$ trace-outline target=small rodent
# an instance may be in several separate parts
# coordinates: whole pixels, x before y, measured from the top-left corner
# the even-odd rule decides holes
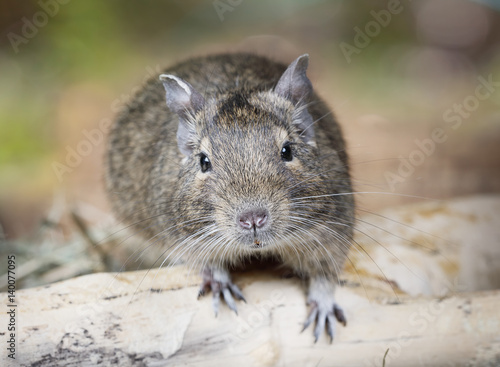
[[[308,303],[312,309],[303,328],[316,321],[314,332],[316,340],[325,327],[332,340],[335,332],[335,319],[346,325],[344,313],[335,301],[334,294],[339,275],[351,245],[354,219],[354,201],[347,156],[341,130],[330,109],[315,93],[307,76],[308,54],[300,56],[288,66],[257,55],[238,53],[193,58],[169,68],[161,75],[148,81],[118,117],[110,132],[107,159],[106,185],[113,208],[118,218],[130,224],[148,240],[148,246],[163,246],[167,258],[175,262],[181,258],[187,263],[200,269],[203,277],[200,295],[212,290],[216,314],[221,296],[232,310],[237,311],[234,298],[244,300],[242,293],[231,280],[229,269],[242,263],[249,257],[262,259],[273,258],[308,280]]]

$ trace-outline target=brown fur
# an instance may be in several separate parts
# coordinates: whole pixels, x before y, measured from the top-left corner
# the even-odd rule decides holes
[[[287,67],[268,59],[248,54],[225,54],[191,59],[165,71],[189,82],[207,101],[203,109],[189,116],[190,123],[195,126],[196,134],[192,156],[186,157],[178,150],[176,135],[179,117],[166,107],[164,87],[157,78],[151,79],[131,101],[113,126],[109,141],[106,182],[113,209],[120,219],[132,224],[154,246],[162,246],[171,260],[182,255],[186,262],[199,266],[215,265],[224,268],[239,264],[247,257],[257,254],[273,257],[307,277],[327,279],[334,284],[345,260],[352,236],[354,205],[346,151],[340,127],[326,105],[314,92],[297,106],[272,91]],[[252,246],[252,239],[239,231],[235,218],[244,209],[253,206],[265,206],[270,212],[270,229],[260,237],[261,247]],[[315,137],[311,143],[303,141],[293,122],[301,108],[306,108],[312,117]],[[290,163],[280,160],[280,149],[285,141],[293,141],[294,158]],[[201,152],[209,155],[213,168],[210,174],[201,173],[197,154]],[[311,196],[303,206],[294,205],[294,199]],[[205,234],[209,227],[218,233]]]

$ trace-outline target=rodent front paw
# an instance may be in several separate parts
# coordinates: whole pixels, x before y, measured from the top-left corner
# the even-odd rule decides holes
[[[231,310],[238,314],[236,304],[234,298],[241,300],[246,303],[246,301],[240,289],[231,281],[230,276],[227,270],[220,269],[206,268],[202,273],[202,283],[198,294],[198,298],[204,295],[211,290],[213,294],[213,306],[216,318],[218,313],[221,296]]]
[[[325,305],[325,303],[312,300],[308,302],[311,307],[310,312],[304,324],[302,331],[303,331],[314,321],[316,321],[316,326],[314,330],[315,342],[316,343],[320,335],[326,327],[327,332],[330,337],[330,343],[333,342],[336,326],[335,319],[345,327],[347,322],[342,308],[334,302],[329,305]]]

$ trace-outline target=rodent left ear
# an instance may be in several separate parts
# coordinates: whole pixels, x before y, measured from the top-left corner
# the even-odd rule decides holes
[[[290,100],[295,106],[300,102],[304,102],[312,91],[312,85],[306,74],[309,58],[308,53],[300,56],[290,64],[279,80],[274,90],[279,95]]]
[[[309,58],[308,54],[304,54],[290,64],[279,80],[274,90],[275,93],[291,101],[296,107],[293,118],[293,124],[297,129],[302,140],[307,143],[313,145],[315,144],[315,136],[312,117],[308,111],[306,102],[312,91],[312,85],[306,74]]]

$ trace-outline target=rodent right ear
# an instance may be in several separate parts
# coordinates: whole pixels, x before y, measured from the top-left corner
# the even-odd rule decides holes
[[[166,93],[166,104],[170,109],[181,117],[187,117],[187,114],[194,114],[203,108],[205,101],[202,95],[193,88],[192,85],[176,76],[167,74],[162,74],[158,77],[163,83]]]
[[[177,133],[177,140],[179,149],[184,155],[189,156],[193,150],[193,138],[195,133],[194,128],[190,122],[192,116],[197,112],[202,109],[205,103],[204,97],[194,89],[192,85],[178,77],[166,74],[162,74],[159,78],[163,83],[166,93],[166,103],[169,108],[179,116],[179,123]]]

